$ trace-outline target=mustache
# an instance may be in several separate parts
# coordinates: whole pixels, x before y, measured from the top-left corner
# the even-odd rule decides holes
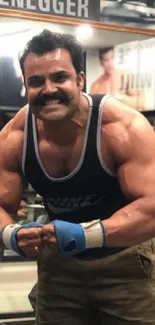
[[[70,103],[69,102],[75,97],[69,97],[69,95],[64,92],[60,91],[62,92],[56,91],[58,92],[46,94],[41,94],[36,97],[32,102],[33,105],[36,106],[40,105],[44,106],[44,103],[45,105],[47,101],[52,100],[59,100],[61,104],[62,103],[66,105]]]

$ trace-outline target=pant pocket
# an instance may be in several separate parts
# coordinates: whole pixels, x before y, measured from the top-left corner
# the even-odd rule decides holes
[[[137,262],[141,268],[141,269],[147,277],[147,278],[151,279],[155,279],[155,252],[154,254],[155,248],[155,242],[154,240],[150,240],[146,242],[145,242],[140,245],[137,245],[135,248],[135,253],[137,258]]]

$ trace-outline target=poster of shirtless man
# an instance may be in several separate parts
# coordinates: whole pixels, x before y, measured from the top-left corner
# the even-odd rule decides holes
[[[108,93],[122,101],[128,105],[140,111],[153,110],[155,109],[155,98],[154,94],[155,80],[155,66],[153,58],[155,54],[155,38],[147,40],[130,42],[125,44],[121,44],[114,46],[103,47],[98,50],[98,62],[101,67],[101,71],[100,75],[96,76],[91,84],[89,91],[90,94],[104,94]],[[152,61],[151,65],[147,64]]]

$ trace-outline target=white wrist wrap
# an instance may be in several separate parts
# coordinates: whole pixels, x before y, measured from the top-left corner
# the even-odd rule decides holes
[[[84,231],[86,244],[86,249],[98,247],[103,247],[105,239],[104,240],[104,235],[101,224],[99,218],[98,220],[94,220],[89,222],[79,224],[82,226],[82,227]]]
[[[15,250],[12,248],[11,241],[11,235],[14,229],[21,228],[21,225],[17,224],[10,224],[8,225],[7,225],[4,229],[2,233],[2,239],[5,247],[10,250]]]

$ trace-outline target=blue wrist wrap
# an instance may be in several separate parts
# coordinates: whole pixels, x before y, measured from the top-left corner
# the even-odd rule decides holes
[[[86,246],[84,231],[81,225],[73,223],[71,223],[59,220],[56,220],[50,223],[54,225],[58,244],[59,252],[59,256],[71,256],[79,253],[85,250],[85,244]]]
[[[13,229],[12,234],[11,232],[10,242],[13,249],[15,251],[19,254],[21,255],[21,252],[19,248],[18,247],[18,243],[17,236],[16,236],[18,231],[21,229],[35,228],[42,227],[42,225],[36,222],[32,222],[22,225],[21,226],[21,227]]]

